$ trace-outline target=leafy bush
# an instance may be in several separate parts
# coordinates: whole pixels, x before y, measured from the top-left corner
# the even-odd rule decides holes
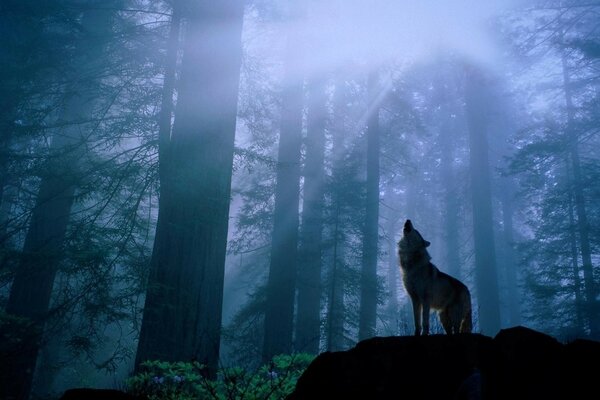
[[[300,376],[315,357],[312,355],[302,353],[298,354],[275,356],[271,362],[255,371],[250,372],[238,367],[224,368],[219,371],[217,380],[208,380],[202,376],[203,366],[196,362],[179,362],[147,361],[142,364],[142,371],[127,380],[126,385],[129,393],[150,400],[189,400],[203,399],[236,400],[246,399],[251,400],[276,400],[283,399],[293,391]]]
[[[131,394],[150,400],[187,400],[209,398],[206,389],[210,388],[210,384],[202,377],[201,373],[203,366],[196,362],[176,362],[154,361],[147,361],[141,364],[141,372],[128,379],[126,383],[127,389]]]

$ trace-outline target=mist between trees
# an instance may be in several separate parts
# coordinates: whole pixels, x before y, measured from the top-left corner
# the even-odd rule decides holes
[[[432,261],[443,271],[462,280],[472,290],[475,331],[492,336],[505,326],[525,325],[564,339],[579,337],[600,339],[598,277],[600,225],[600,57],[599,2],[577,1],[412,2],[351,0],[225,0],[217,2],[122,0],[6,1],[0,7],[1,100],[0,104],[0,307],[1,356],[11,361],[0,366],[2,396],[10,398],[49,398],[75,386],[119,387],[146,360],[199,362],[207,378],[215,378],[219,366],[240,366],[252,372],[281,354],[344,350],[369,337],[412,334],[412,309],[400,279],[397,249],[404,221],[409,218],[431,244]],[[432,318],[433,333],[442,330]]]

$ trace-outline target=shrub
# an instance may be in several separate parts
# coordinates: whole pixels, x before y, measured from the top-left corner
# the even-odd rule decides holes
[[[189,400],[203,399],[236,400],[246,399],[251,400],[276,400],[283,399],[293,391],[300,376],[315,357],[312,355],[301,353],[297,354],[275,356],[271,362],[255,371],[248,371],[238,367],[223,368],[219,370],[217,379],[213,381],[203,377],[202,371],[205,367],[196,362],[181,362],[147,361],[142,364],[142,371],[127,380],[126,384],[128,392],[136,396],[150,400]]]

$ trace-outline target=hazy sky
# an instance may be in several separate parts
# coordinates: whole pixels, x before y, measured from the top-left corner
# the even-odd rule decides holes
[[[461,0],[439,0],[403,1],[379,0],[338,0],[322,2],[312,2],[309,14],[309,40],[316,48],[318,57],[313,58],[313,68],[326,70],[351,60],[377,65],[378,63],[393,60],[412,60],[426,56],[437,49],[453,50],[481,62],[492,59],[496,56],[496,47],[490,37],[490,26],[486,24],[491,17],[517,4],[516,0],[489,1]]]

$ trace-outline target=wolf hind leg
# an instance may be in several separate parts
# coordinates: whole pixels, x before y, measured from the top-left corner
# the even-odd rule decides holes
[[[447,335],[448,334],[452,334],[454,326],[453,325],[449,310],[446,308],[439,312],[439,318],[442,325]],[[457,333],[457,330],[453,331]]]
[[[421,332],[421,303],[419,302],[415,299],[412,300],[412,301],[415,330],[415,336],[420,336]]]

